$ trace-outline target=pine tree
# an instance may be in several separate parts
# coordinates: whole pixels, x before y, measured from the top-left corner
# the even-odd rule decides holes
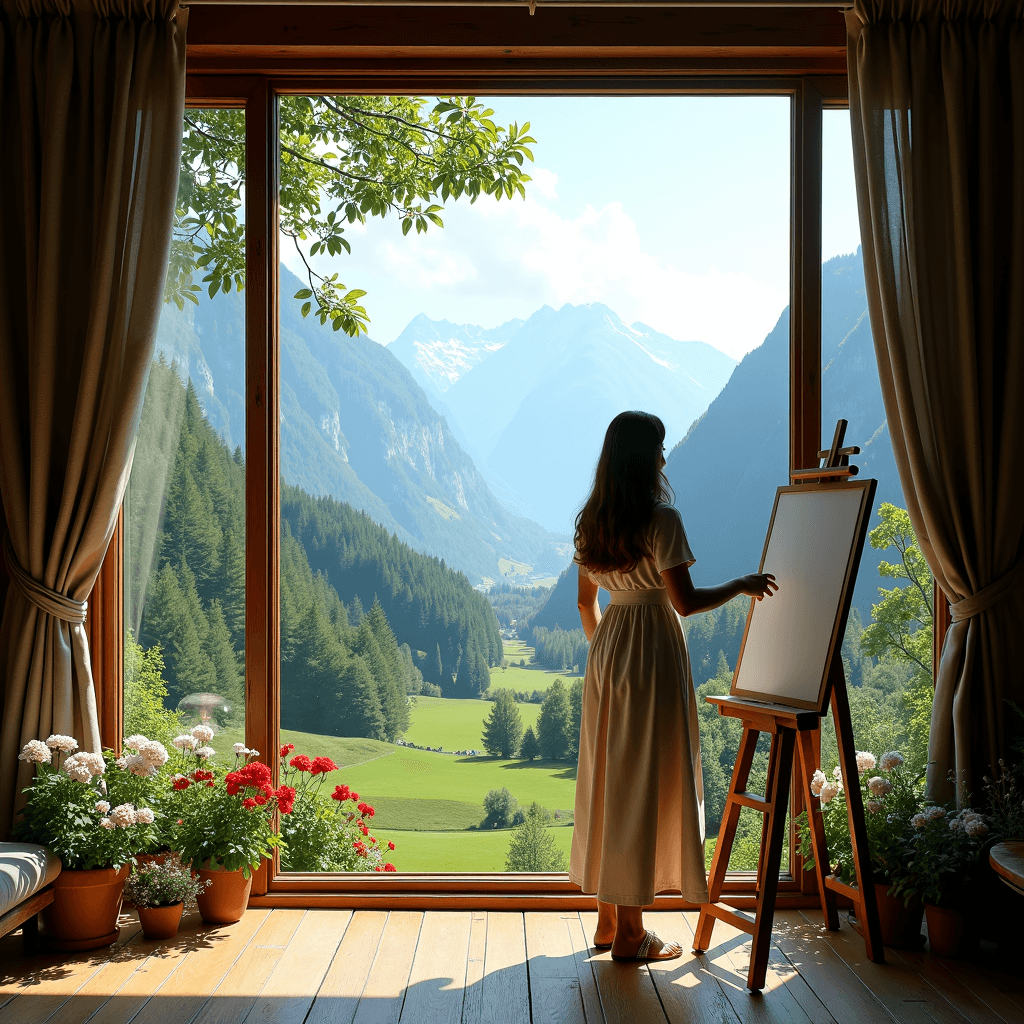
[[[538,719],[538,740],[543,756],[548,759],[561,759],[567,756],[570,746],[571,712],[568,695],[564,683],[560,678],[556,678],[545,696]]]
[[[490,755],[508,759],[515,757],[519,749],[523,734],[522,720],[512,692],[506,689],[500,689],[485,721],[482,738],[484,748]]]
[[[436,643],[436,650],[435,663],[433,667],[434,677],[431,681],[442,686],[451,680],[445,680],[444,671],[441,653],[440,643]]]
[[[232,706],[233,712],[240,716],[244,711],[244,686],[242,674],[237,657],[231,643],[231,638],[220,602],[214,599],[208,610],[207,615],[209,625],[204,644],[204,650],[214,669],[217,681],[213,692],[225,697]]]
[[[531,761],[540,754],[540,748],[532,726],[528,726],[523,736],[520,747],[520,757],[529,761]]]
[[[565,854],[557,848],[554,837],[549,829],[545,827],[542,811],[534,804],[527,810],[525,820],[513,830],[505,867],[506,872],[561,872],[567,869]]]

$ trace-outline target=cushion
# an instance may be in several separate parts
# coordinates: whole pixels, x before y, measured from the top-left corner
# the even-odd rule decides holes
[[[0,842],[0,917],[55,879],[61,870],[61,861],[44,847],[32,844]]]

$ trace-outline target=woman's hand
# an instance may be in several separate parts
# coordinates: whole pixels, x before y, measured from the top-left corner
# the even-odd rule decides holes
[[[770,573],[763,574],[751,574],[740,578],[741,593],[759,601],[766,596],[772,596],[779,588],[774,575]]]

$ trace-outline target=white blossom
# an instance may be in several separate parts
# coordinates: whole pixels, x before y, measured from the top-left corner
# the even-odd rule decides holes
[[[79,744],[73,737],[61,734],[52,734],[46,741],[46,746],[52,750],[56,749],[68,753],[74,753],[78,748]]]
[[[168,759],[168,752],[162,743],[154,740],[144,740],[137,748],[139,756],[144,759],[148,766],[158,768],[165,764]]]
[[[916,813],[911,819],[912,826],[918,829],[923,828],[929,820],[926,814],[922,813]]]
[[[879,776],[874,776],[868,782],[868,787],[871,793],[876,796],[884,796],[891,792],[893,788],[892,782]]]
[[[137,809],[135,817],[136,822],[140,824],[153,824],[155,817],[153,810],[147,807]]]
[[[213,729],[205,725],[196,725],[191,731],[191,735],[202,744],[207,744],[213,739],[214,735]]]
[[[110,809],[110,805],[108,801],[103,800],[96,802],[95,809],[96,811],[104,815],[108,813]]]
[[[111,810],[109,815],[110,819],[116,826],[124,828],[136,824],[136,811],[132,804],[126,803],[116,806]]]
[[[23,747],[18,759],[28,762],[39,763],[50,763],[52,758],[51,752],[47,745],[38,739],[28,741]]]
[[[903,764],[904,760],[903,756],[897,751],[891,751],[883,754],[880,759],[879,766],[882,771],[889,771]]]
[[[199,740],[193,736],[185,734],[175,737],[172,741],[173,746],[181,750],[194,750],[199,744]]]
[[[236,756],[240,756],[244,754],[248,754],[249,750],[244,743],[239,742],[235,743],[233,748]]]
[[[138,751],[141,744],[149,742],[147,737],[141,734],[133,734],[125,739],[124,746],[133,751]]]
[[[154,776],[157,772],[157,768],[150,765],[142,755],[135,753],[118,759],[118,764],[132,774],[142,778]]]
[[[211,758],[216,755],[216,751],[213,747],[207,746],[201,746],[194,752],[198,758],[205,759]]]
[[[76,781],[87,783],[94,777],[104,773],[105,767],[101,754],[89,752],[79,752],[68,757],[62,767],[68,776]]]
[[[837,796],[840,790],[838,785],[829,781],[825,781],[820,790],[820,797],[821,805],[824,806]]]
[[[100,819],[99,824],[102,828],[111,829],[115,828],[114,822],[108,817],[104,817]]]
[[[935,820],[945,816],[946,814],[945,810],[941,807],[937,806],[933,806],[926,809],[924,813],[929,820]]]
[[[259,757],[260,753],[258,750],[249,748],[247,752],[248,756],[252,758],[256,758]]]
[[[876,766],[876,759],[872,752],[864,751],[857,751],[856,756],[856,761],[859,773],[862,774],[875,768]]]
[[[958,815],[949,821],[948,824],[949,829],[954,832],[960,832],[964,827],[964,822]]]
[[[820,796],[822,788],[828,779],[821,770],[817,768],[813,775],[810,784],[810,790],[815,797]]]
[[[883,808],[882,802],[872,799],[866,802],[865,806],[869,813],[876,814],[880,812]]]
[[[984,821],[979,817],[966,821],[964,826],[965,830],[970,837],[976,837],[988,833],[988,828]]]

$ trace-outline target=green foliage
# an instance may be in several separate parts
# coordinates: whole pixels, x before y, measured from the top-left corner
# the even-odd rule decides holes
[[[291,240],[307,269],[308,286],[294,296],[303,301],[302,316],[313,312],[322,323],[353,336],[365,331],[370,318],[360,302],[366,292],[340,283],[337,273],[317,274],[308,261],[322,252],[334,257],[351,250],[345,227],[372,217],[397,216],[404,234],[442,225],[443,204],[452,199],[525,195],[524,162],[531,159],[529,124],[500,126],[493,121],[494,112],[471,97],[442,98],[433,103],[413,96],[283,96],[279,98],[280,150],[280,231]],[[245,167],[245,118],[243,110],[193,109],[186,111],[180,181],[165,298],[181,308],[203,290],[194,278],[200,273],[209,296],[245,287],[244,221],[241,212]]]
[[[487,598],[495,612],[499,625],[504,629],[508,629],[520,623],[524,623],[541,609],[550,596],[552,588],[540,586],[531,588],[498,582],[489,589]]]
[[[546,826],[542,808],[535,803],[526,812],[525,820],[513,831],[505,866],[507,872],[561,872],[567,870],[566,855],[556,847],[554,838]]]
[[[523,736],[520,748],[520,757],[526,760],[531,761],[540,755],[540,747],[532,726],[528,726]]]
[[[519,803],[505,786],[498,789],[493,789],[488,792],[483,801],[485,816],[481,824],[481,828],[506,828],[512,825]]]
[[[552,631],[541,625],[532,630],[533,643],[535,647],[534,662],[557,671],[575,671],[584,672],[589,648],[589,644],[581,628],[566,630],[556,626]]]
[[[568,757],[571,747],[572,711],[564,682],[560,679],[556,679],[549,689],[542,705],[538,720],[537,737],[543,757],[550,759],[562,759]]]
[[[584,678],[575,678],[569,688],[570,721],[569,726],[569,751],[572,758],[578,761],[579,755],[579,743],[581,731],[584,684]]]
[[[190,868],[183,865],[176,853],[170,853],[161,861],[148,861],[134,866],[125,884],[124,895],[139,909],[171,906],[182,902],[186,911],[196,905],[196,898],[211,883],[202,881]]]
[[[123,659],[124,671],[124,735],[141,734],[168,745],[173,737],[181,731],[180,714],[166,709],[164,702],[168,695],[167,685],[162,676],[164,665],[160,644],[156,644],[149,650],[144,650],[135,640],[130,630],[125,634]]]
[[[523,725],[519,710],[509,690],[498,690],[495,701],[492,705],[490,713],[484,723],[482,738],[484,749],[493,756],[509,759],[517,755],[523,735]]]

